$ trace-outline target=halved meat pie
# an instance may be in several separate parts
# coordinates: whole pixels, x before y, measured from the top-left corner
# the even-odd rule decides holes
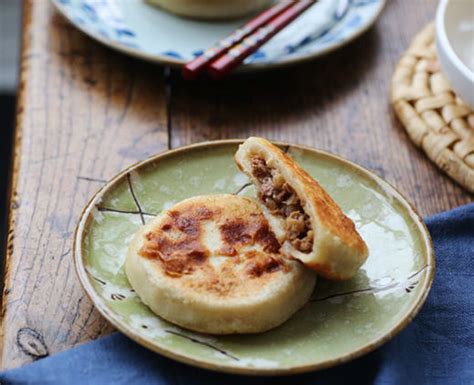
[[[335,202],[321,186],[289,156],[268,141],[262,138],[251,137],[242,144],[236,154],[236,161],[241,170],[247,174],[256,186],[259,200],[263,206],[264,212],[274,232],[281,243],[283,254],[297,259],[326,278],[342,280],[351,278],[368,257],[368,248],[356,229],[354,223],[346,216]]]

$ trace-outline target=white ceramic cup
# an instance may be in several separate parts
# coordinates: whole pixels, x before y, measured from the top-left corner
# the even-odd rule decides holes
[[[444,73],[457,95],[472,108],[474,108],[474,0],[441,0],[438,7],[436,18],[436,46],[441,67]]]

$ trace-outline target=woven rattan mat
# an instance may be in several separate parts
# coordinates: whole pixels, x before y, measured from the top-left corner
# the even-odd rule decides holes
[[[438,63],[435,44],[435,32],[434,27],[431,23],[416,36],[398,64],[392,79],[391,100],[394,110],[414,143],[423,150],[432,161],[447,174],[470,192],[474,193],[474,112],[461,100],[455,94],[442,72]]]

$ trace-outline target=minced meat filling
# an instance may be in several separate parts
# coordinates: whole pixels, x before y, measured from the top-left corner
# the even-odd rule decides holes
[[[258,193],[261,200],[273,215],[279,215],[285,218],[287,238],[296,249],[302,252],[307,253],[311,251],[313,246],[313,238],[314,234],[311,228],[310,218],[304,211],[300,200],[296,193],[293,189],[275,169],[268,167],[264,159],[258,156],[252,157],[252,173],[258,179],[260,186]]]

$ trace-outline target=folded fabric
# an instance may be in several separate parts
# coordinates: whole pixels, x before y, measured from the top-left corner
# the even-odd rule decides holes
[[[178,385],[249,384],[372,384],[377,385],[408,384],[425,385],[474,384],[474,203],[430,218],[427,223],[433,239],[436,253],[436,277],[430,294],[420,313],[408,327],[383,347],[361,358],[344,365],[327,370],[288,377],[247,377],[217,373],[195,368],[170,360],[143,348],[119,333],[91,342],[65,352],[45,358],[23,367],[0,373],[0,384],[86,384],[90,385],[101,384],[174,384]]]

